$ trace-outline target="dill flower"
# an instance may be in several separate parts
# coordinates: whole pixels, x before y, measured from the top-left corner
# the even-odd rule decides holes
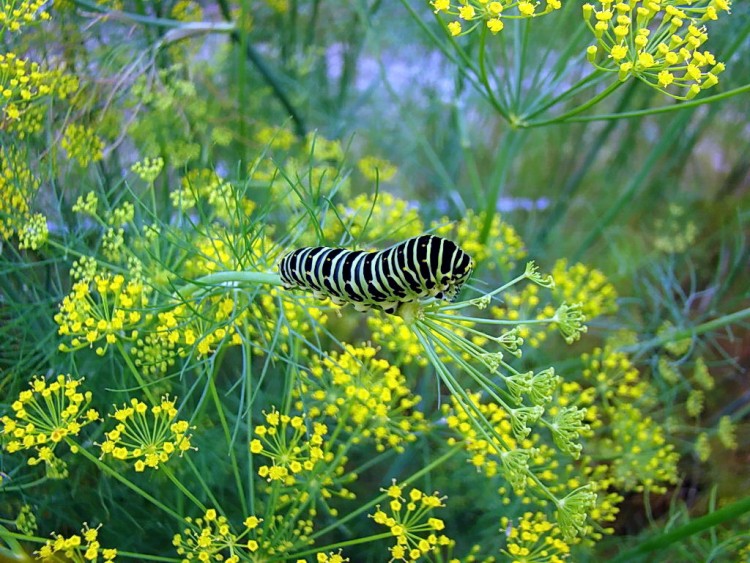
[[[13,32],[19,32],[23,27],[43,21],[47,21],[51,18],[48,11],[49,5],[43,0],[19,0],[21,1],[5,2],[0,6],[0,34],[6,30]]]
[[[26,249],[37,250],[47,242],[49,232],[46,217],[39,212],[30,216],[19,231],[19,249]]]
[[[501,518],[501,528],[506,530],[506,547],[501,551],[515,561],[523,561],[529,563],[562,563],[570,556],[571,546],[566,542],[558,525],[548,521],[547,516],[540,512],[526,512],[520,518],[518,522],[514,523],[506,517]]]
[[[76,563],[83,563],[87,561],[107,561],[115,561],[117,554],[117,549],[102,548],[98,535],[101,525],[91,529],[88,524],[84,523],[80,533],[67,537],[53,532],[53,539],[45,541],[45,545],[35,552],[39,559],[44,562],[49,561],[59,561],[63,557],[68,561]]]
[[[84,125],[72,123],[67,126],[64,132],[61,144],[62,148],[66,151],[68,159],[77,161],[78,165],[84,168],[93,162],[97,162],[103,158],[104,143],[96,134],[94,130]]]
[[[471,255],[478,268],[485,268],[490,271],[498,270],[503,274],[515,268],[518,262],[526,257],[527,253],[522,240],[517,231],[498,214],[494,214],[488,227],[486,236],[482,236],[485,229],[485,216],[469,209],[458,221],[452,222],[444,218],[431,224],[433,234],[449,238],[453,240],[466,252]]]
[[[315,356],[310,361],[310,375],[302,380],[293,394],[298,398],[296,405],[298,410],[306,412],[311,419],[330,418],[340,427],[346,429],[357,443],[363,439],[374,440],[378,451],[393,449],[398,452],[404,452],[404,444],[416,441],[416,433],[427,428],[423,414],[413,408],[422,400],[418,395],[413,395],[404,376],[399,368],[376,356],[377,351],[373,346],[354,346],[346,344],[342,353],[333,352],[323,357]]]
[[[145,182],[152,184],[161,172],[164,166],[164,159],[161,157],[156,157],[154,158],[146,158],[133,164],[130,169],[141,178]]]
[[[184,521],[187,525],[182,532],[174,535],[172,543],[183,562],[198,561],[224,561],[228,563],[238,563],[247,559],[248,551],[256,551],[249,548],[248,542],[241,539],[250,531],[251,527],[246,525],[244,531],[238,534],[225,516],[219,514],[212,508],[207,510],[203,517],[196,518],[186,517]],[[249,517],[245,523],[251,523],[253,528],[262,520],[257,518],[251,521]]]
[[[34,176],[27,164],[23,153],[13,149],[1,148],[0,153],[0,239],[10,239],[16,231],[23,232],[24,227],[30,216],[30,203],[40,184],[39,179]]]
[[[174,207],[185,213],[198,209],[207,215],[208,221],[217,219],[232,225],[238,225],[240,220],[252,214],[255,207],[255,203],[238,192],[232,184],[220,176],[216,171],[208,169],[192,169],[181,180],[179,188],[170,192],[170,199]]]
[[[2,432],[4,449],[9,453],[32,449],[36,451],[37,457],[32,457],[28,460],[29,466],[43,462],[51,466],[55,460],[54,452],[58,444],[70,436],[77,436],[83,427],[100,419],[97,410],[87,408],[93,399],[90,391],[82,392],[80,388],[83,379],[73,379],[68,375],[60,375],[51,381],[35,376],[30,383],[30,389],[21,392],[16,400],[11,404],[12,414],[3,416],[0,420],[3,426]]]
[[[712,451],[709,439],[708,434],[702,431],[697,437],[694,444],[694,450],[700,461],[705,463],[710,458]]]
[[[71,293],[64,298],[54,319],[58,326],[58,334],[69,339],[69,344],[63,343],[59,345],[60,350],[66,352],[76,351],[86,347],[92,348],[96,343],[104,339],[104,345],[96,347],[97,355],[104,355],[108,347],[120,340],[130,340],[134,335],[133,331],[138,327],[142,319],[142,311],[148,304],[149,289],[140,281],[134,280],[126,281],[124,275],[98,274],[91,280],[82,279],[74,284]]]
[[[361,194],[336,206],[335,212],[331,211],[327,216],[323,231],[326,240],[343,242],[345,238],[352,237],[361,245],[375,244],[384,240],[405,239],[424,233],[424,225],[419,215],[417,206],[406,200],[398,198],[387,192],[379,192],[376,196],[369,194]],[[317,244],[318,240],[309,240],[309,244]]]
[[[736,437],[734,424],[729,416],[721,416],[717,430],[717,436],[724,447],[730,450],[736,450],[738,447],[738,443]]]
[[[709,39],[703,22],[717,18],[718,12],[729,10],[729,2],[718,3],[705,1],[686,4],[672,0],[644,3],[614,3],[610,0],[598,0],[595,4],[589,3],[583,5],[584,19],[597,42],[586,50],[588,59],[597,69],[608,72],[617,72],[621,81],[633,76],[675,99],[687,100],[718,83],[718,76],[725,68],[723,64],[716,61],[712,53],[699,49]]]
[[[440,497],[438,492],[429,495],[416,488],[411,488],[405,497],[405,486],[396,484],[396,480],[386,489],[381,489],[390,499],[384,510],[377,504],[375,513],[370,515],[376,523],[386,526],[395,538],[396,544],[388,548],[393,561],[415,562],[431,553],[438,553],[441,547],[452,545],[452,540],[442,533],[445,527],[443,520],[430,516],[436,508],[444,507],[445,497]]]
[[[77,198],[76,202],[71,209],[74,213],[80,213],[84,215],[88,215],[93,217],[97,217],[97,209],[99,201],[97,194],[92,191],[87,193],[85,197],[81,195]]]
[[[255,134],[255,138],[262,146],[274,149],[287,151],[293,147],[296,141],[296,137],[293,132],[288,129],[283,127],[264,124],[258,130]]]
[[[397,172],[397,167],[387,160],[371,156],[367,156],[357,161],[357,167],[363,176],[370,181],[388,182],[393,179]]]
[[[543,9],[539,9],[542,3],[523,0],[519,1],[515,0],[462,0],[454,6],[449,0],[433,0],[428,3],[433,7],[435,13],[444,13],[451,17],[472,23],[465,31],[461,31],[461,23],[455,19],[448,23],[447,27],[452,35],[467,34],[480,28],[480,25],[484,25],[494,34],[500,31],[504,28],[503,20],[534,18],[548,14],[562,7],[562,0],[545,0]]]
[[[177,419],[177,410],[175,406],[175,400],[166,395],[161,398],[160,404],[149,407],[144,403],[136,399],[131,399],[130,403],[119,408],[115,407],[115,413],[108,415],[117,421],[115,428],[105,433],[106,439],[100,446],[102,453],[100,457],[110,456],[119,460],[135,460],[134,467],[137,472],[142,472],[147,468],[158,469],[159,465],[166,462],[176,453],[181,456],[192,447],[191,442],[190,427],[186,421]]]
[[[24,534],[30,535],[34,535],[38,528],[37,520],[33,510],[32,506],[28,504],[22,505],[14,522],[15,527]]]

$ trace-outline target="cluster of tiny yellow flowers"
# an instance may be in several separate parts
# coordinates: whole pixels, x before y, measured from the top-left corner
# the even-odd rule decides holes
[[[56,562],[62,560],[78,563],[89,561],[114,561],[117,555],[117,549],[102,548],[98,535],[100,526],[91,529],[86,522],[84,526],[80,533],[67,537],[57,534],[53,534],[53,539],[46,540],[45,544],[35,553],[42,562]]]
[[[394,178],[398,170],[396,166],[387,160],[372,156],[365,156],[357,162],[357,167],[364,178],[372,182],[389,182]]]
[[[608,409],[609,419],[606,424],[606,435],[599,436],[590,447],[592,454],[597,451],[611,459],[611,473],[617,485],[622,490],[641,492],[645,490],[655,493],[663,493],[667,491],[667,485],[676,483],[679,478],[678,467],[679,455],[672,444],[667,443],[664,431],[651,417],[647,416],[639,409],[622,401],[616,408]]]
[[[634,76],[657,89],[677,99],[691,99],[700,92],[717,84],[719,75],[724,69],[724,65],[717,62],[711,52],[699,50],[708,38],[703,22],[717,19],[719,12],[729,11],[730,0],[702,0],[687,2],[675,0],[641,0],[626,2],[611,0],[598,0],[596,4],[586,3],[583,7],[584,18],[598,42],[587,49],[588,60],[600,70],[617,72],[620,80],[624,81],[630,76]]]
[[[214,214],[208,218],[214,218],[237,225],[238,218],[237,214],[241,213],[244,217],[249,217],[255,208],[255,202],[245,197],[238,197],[235,189],[232,184],[225,180],[214,171],[209,169],[195,169],[190,171],[181,180],[180,188],[170,192],[170,198],[174,207],[185,213],[195,209],[200,205],[208,205],[209,209],[201,208],[201,212],[209,212]]]
[[[4,2],[0,7],[0,34],[7,30],[13,32],[18,32],[24,27],[39,21],[47,21],[51,18],[47,11],[48,7],[48,3],[43,0],[23,0],[19,1]]]
[[[481,239],[485,221],[485,216],[469,210],[459,221],[451,222],[446,218],[432,223],[433,234],[449,238],[453,240],[466,252],[471,255],[478,268],[506,273],[514,268],[518,262],[526,257],[526,252],[523,241],[514,228],[497,214],[493,215],[485,240]]]
[[[60,375],[51,382],[36,376],[30,383],[31,389],[22,391],[17,399],[11,405],[12,415],[4,415],[0,420],[3,426],[2,434],[4,448],[9,454],[24,450],[36,450],[38,457],[31,457],[28,462],[32,466],[42,462],[50,464],[55,460],[54,451],[57,445],[68,437],[78,435],[84,426],[100,419],[96,410],[87,408],[93,396],[90,391],[82,392],[79,388],[83,379],[76,380],[66,375]]]
[[[21,231],[28,220],[30,215],[30,203],[39,186],[39,181],[30,170],[22,154],[14,150],[2,149],[0,153],[0,239],[10,239],[16,231]]]
[[[250,441],[250,453],[266,456],[272,460],[272,465],[263,465],[259,467],[258,474],[269,481],[279,481],[289,486],[296,482],[296,476],[304,472],[313,472],[319,462],[330,461],[334,456],[324,450],[324,437],[329,431],[325,424],[317,422],[313,424],[312,432],[308,433],[303,416],[289,416],[274,409],[265,415],[266,424],[256,426],[254,432],[257,437]]]
[[[415,334],[400,316],[371,314],[367,318],[367,323],[371,333],[371,337],[374,342],[380,343],[384,350],[391,352],[397,365],[402,365],[415,363],[420,366],[426,366],[428,361]]]
[[[445,497],[440,497],[437,492],[429,495],[416,488],[411,488],[408,493],[408,498],[404,497],[404,486],[396,484],[395,479],[392,485],[382,490],[391,498],[385,511],[377,504],[377,510],[371,516],[376,523],[386,526],[395,538],[396,544],[390,547],[391,561],[415,562],[431,553],[438,553],[441,548],[449,546],[454,542],[443,533],[445,526],[443,520],[430,516],[435,509],[444,507]]]
[[[457,397],[451,396],[451,402],[442,406],[447,426],[456,434],[448,438],[448,445],[461,444],[468,456],[469,463],[490,478],[501,471],[516,492],[522,492],[526,485],[529,472],[529,458],[535,454],[534,446],[535,437],[518,439],[514,435],[510,417],[497,403],[481,401],[481,393],[473,393],[468,396],[472,403],[472,407],[461,405]],[[478,429],[474,421],[477,417],[472,409],[477,409],[492,426],[493,436],[488,437]]]
[[[92,191],[87,193],[85,197],[83,195],[79,195],[75,203],[70,209],[75,213],[81,213],[79,214],[95,217],[97,216],[97,209],[99,201],[97,194]]]
[[[42,247],[46,242],[49,234],[47,220],[45,216],[40,213],[36,213],[31,215],[20,229],[18,234],[19,238],[19,249],[27,249],[36,250]]]
[[[244,530],[239,534],[235,533],[226,517],[218,514],[216,510],[212,508],[207,510],[202,518],[184,518],[189,527],[185,527],[182,534],[175,534],[172,542],[184,563],[194,562],[223,561],[227,563],[237,563],[241,561],[254,560],[248,558],[249,553],[256,553],[259,548],[259,543],[254,539],[244,540],[246,535],[255,533],[263,520],[252,515],[244,520]]]
[[[181,21],[201,21],[203,18],[203,10],[200,4],[192,0],[179,0],[173,5],[171,12],[171,18]]]
[[[698,234],[698,228],[695,222],[686,216],[686,209],[678,204],[671,203],[668,207],[667,216],[656,220],[654,224],[655,234],[653,240],[653,244],[656,249],[664,253],[679,253],[684,252],[692,246]]]
[[[96,348],[97,355],[103,355],[109,346],[120,340],[129,340],[136,336],[133,331],[140,323],[143,310],[147,307],[149,290],[139,281],[131,280],[127,282],[122,274],[98,274],[91,280],[80,280],[73,285],[71,293],[64,298],[54,319],[59,327],[57,333],[69,339],[69,344],[61,343],[59,347],[61,351],[69,352],[92,346],[103,339],[105,344]]]
[[[257,346],[257,352],[264,354],[275,348],[281,353],[289,353],[291,344],[295,338],[305,337],[313,334],[317,327],[326,324],[328,317],[327,312],[332,305],[327,301],[322,303],[318,300],[310,296],[295,296],[275,288],[255,300],[247,310],[247,317],[250,323],[249,332],[251,341]],[[278,327],[277,319],[284,319]]]
[[[146,158],[133,164],[130,169],[144,181],[152,184],[161,172],[164,166],[164,159],[161,157],[157,157],[153,158]]]
[[[77,161],[80,166],[86,168],[90,163],[100,161],[103,157],[104,142],[98,136],[93,129],[84,125],[72,123],[66,127],[62,138],[61,145],[66,152],[68,159]]]
[[[37,520],[32,507],[28,504],[23,504],[20,509],[18,515],[13,523],[18,530],[27,535],[34,535],[38,528]]]
[[[570,555],[570,546],[565,540],[559,527],[548,520],[546,514],[539,512],[525,512],[516,524],[505,517],[501,518],[501,530],[505,530],[506,546],[502,551],[510,557],[510,561],[521,563],[563,563]]]
[[[404,452],[404,445],[416,440],[416,433],[426,429],[423,413],[414,409],[421,399],[418,395],[413,395],[400,368],[376,357],[377,351],[374,347],[345,345],[343,353],[333,352],[322,358],[315,356],[310,361],[310,377],[303,379],[295,393],[298,397],[297,408],[307,413],[311,419],[322,417],[331,418],[344,428],[357,443],[364,439],[373,439],[379,452],[388,449]]]
[[[118,408],[110,416],[117,421],[115,428],[105,434],[106,439],[101,445],[102,457],[109,455],[118,460],[135,460],[134,469],[141,473],[146,467],[158,469],[159,465],[166,462],[177,452],[180,456],[191,448],[190,428],[186,420],[176,420],[178,412],[174,400],[165,395],[159,404],[151,407],[136,399],[131,399],[130,403]]]
[[[394,242],[416,236],[424,232],[424,225],[419,215],[417,206],[386,192],[380,192],[376,197],[370,194],[359,195],[337,206],[335,212],[331,211],[328,215],[323,232],[326,241],[343,241],[345,233],[361,246],[370,244],[380,246],[386,241]],[[317,244],[317,241],[309,240],[304,243]]]
[[[452,36],[467,34],[479,28],[483,24],[491,33],[496,34],[504,29],[504,20],[538,17],[549,13],[562,7],[562,0],[546,0],[544,8],[540,10],[540,2],[523,0],[461,0],[455,5],[449,0],[433,0],[429,3],[434,7],[435,13],[445,13],[455,18],[446,25]]]
[[[293,132],[285,128],[276,126],[262,125],[255,134],[255,138],[263,147],[267,147],[272,149],[287,150],[291,149],[294,145],[296,141],[296,137]]]
[[[4,118],[10,120],[18,120],[26,105],[33,100],[51,93],[52,89],[48,81],[48,76],[41,68],[39,64],[20,58],[11,51],[0,55],[0,105],[3,109]]]

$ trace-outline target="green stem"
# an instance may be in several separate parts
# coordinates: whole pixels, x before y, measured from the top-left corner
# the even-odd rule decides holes
[[[729,314],[693,327],[676,330],[672,330],[663,335],[656,337],[645,342],[621,348],[621,351],[628,353],[635,352],[639,352],[664,345],[665,343],[673,342],[703,334],[733,324],[750,317],[750,307],[736,312]]]
[[[661,549],[695,534],[715,527],[722,523],[731,521],[750,511],[750,495],[742,499],[706,515],[696,519],[672,531],[660,534],[643,542],[635,548],[622,552],[612,559],[613,563],[617,562],[632,561],[637,557]]]
[[[152,405],[152,406],[158,404],[157,398],[155,396],[151,391],[148,384],[146,382],[142,377],[138,369],[133,362],[130,356],[123,347],[122,343],[118,340],[116,343],[116,347],[121,356],[124,360],[140,387],[147,397]]]
[[[326,527],[311,535],[309,539],[315,539],[337,528],[341,527],[347,522],[359,516],[360,514],[369,510],[387,498],[387,492],[382,494],[343,517],[339,518],[333,523]],[[457,445],[441,456],[435,459],[427,465],[403,481],[398,482],[401,485],[407,485],[412,483],[442,464],[462,450],[462,445]]]
[[[563,114],[547,120],[527,122],[521,126],[530,128],[566,122],[576,115],[592,107],[610,95],[624,83],[618,80],[611,84],[600,93],[584,103]]]
[[[80,454],[88,460],[93,463],[104,473],[117,480],[140,496],[177,520],[183,522],[182,516],[142,489],[133,483],[118,472],[104,463],[71,438],[67,437],[66,441],[68,445],[77,449],[76,455]]]
[[[163,464],[159,467],[162,471],[179,490],[204,513],[206,512],[206,506],[190,491],[177,479],[169,467]]]
[[[231,433],[215,383],[214,379],[214,374],[209,374],[209,391],[215,406],[228,448],[232,470],[237,488],[243,514],[248,514],[248,508],[243,485],[236,454],[232,445],[233,443]]]
[[[617,119],[624,119],[647,116],[666,113],[685,110],[703,105],[721,101],[743,93],[750,92],[750,84],[747,84],[715,95],[662,107],[610,114],[604,114],[567,119],[568,122],[586,122]],[[539,125],[535,122],[534,126]]]

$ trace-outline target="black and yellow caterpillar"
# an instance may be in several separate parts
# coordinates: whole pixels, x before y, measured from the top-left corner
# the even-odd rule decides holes
[[[351,303],[359,312],[375,308],[391,314],[396,312],[400,304],[430,297],[452,301],[473,271],[474,263],[471,257],[452,241],[433,235],[420,235],[380,251],[369,252],[327,247],[306,247],[295,250],[283,257],[279,264],[280,277],[285,288],[309,290],[318,298],[330,297],[334,303],[340,305]]]

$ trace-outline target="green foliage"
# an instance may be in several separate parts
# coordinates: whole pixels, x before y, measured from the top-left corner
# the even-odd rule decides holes
[[[742,375],[750,305],[747,281],[747,96],[748,6],[716,0],[586,4],[567,2],[290,2],[78,1],[6,2],[0,13],[0,377],[0,559],[210,561],[576,561],[647,557],[739,560],[748,556],[746,467],[748,394]],[[282,287],[276,264],[290,250],[311,244],[375,250],[426,232],[452,239],[473,258],[476,269],[455,302],[427,299],[403,303],[394,315],[361,312]]]

